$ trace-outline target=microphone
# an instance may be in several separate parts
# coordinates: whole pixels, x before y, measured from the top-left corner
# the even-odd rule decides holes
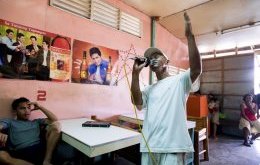
[[[138,65],[140,65],[144,63],[146,63],[145,67],[149,66],[150,65],[150,61],[149,58],[143,57],[136,57],[132,58],[128,58],[136,61],[137,61]]]

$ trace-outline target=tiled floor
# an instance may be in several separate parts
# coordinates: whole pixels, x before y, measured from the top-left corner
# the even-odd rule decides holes
[[[210,139],[209,144],[209,161],[207,162],[201,162],[201,165],[260,165],[260,139],[255,140],[253,145],[251,147],[247,147],[243,145],[242,146],[243,141],[244,140],[232,137],[222,136],[223,137],[219,137],[216,141],[212,139]]]

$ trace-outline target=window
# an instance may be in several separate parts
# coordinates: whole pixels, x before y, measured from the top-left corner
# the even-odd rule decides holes
[[[112,27],[118,29],[118,23],[119,13],[119,9],[116,8],[112,6],[107,4],[108,3],[103,2],[100,0],[92,0],[92,4],[91,19],[97,22],[102,23],[104,24]]]
[[[141,37],[142,24],[139,18],[137,18],[131,15],[119,10],[119,9],[101,0],[50,0],[50,5],[72,13],[89,19],[103,24],[111,27],[131,34],[136,36]]]
[[[141,35],[141,24],[139,19],[128,14],[124,12],[121,12],[120,15],[120,30],[124,31],[129,33],[140,37]]]
[[[63,10],[68,11],[72,13],[86,18],[90,18],[90,0],[50,0],[50,5],[53,6],[54,6]]]

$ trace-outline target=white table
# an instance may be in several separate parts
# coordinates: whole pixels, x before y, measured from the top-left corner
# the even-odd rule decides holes
[[[62,140],[66,142],[80,151],[89,157],[95,157],[107,153],[137,144],[139,144],[142,138],[140,133],[130,130],[118,127],[112,125],[108,128],[96,127],[82,127],[82,123],[86,121],[91,120],[86,118],[81,118],[77,119],[62,120],[60,121],[61,125],[62,136]]]
[[[137,113],[137,117],[136,119],[136,115],[131,113],[132,114],[124,114],[119,116],[119,120],[127,122],[136,124],[140,123],[142,126],[144,118],[144,113],[139,113],[141,112]],[[187,121],[187,123],[188,129],[192,129],[195,128],[196,124],[196,122],[192,121]]]
[[[135,123],[133,124],[138,124],[142,125],[143,124],[144,116],[144,112],[138,112],[137,115],[132,113],[130,114],[124,114],[119,116],[119,120],[124,122]],[[190,137],[191,135],[192,142],[194,142],[194,129],[196,126],[196,122],[192,121],[187,121],[187,126],[189,131]],[[193,152],[191,153],[186,154],[186,164],[193,164],[194,154]]]

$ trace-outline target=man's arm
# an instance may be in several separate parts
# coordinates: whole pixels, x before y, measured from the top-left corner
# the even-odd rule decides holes
[[[3,124],[2,126],[0,122],[0,147],[5,147],[7,141],[8,135],[7,135],[3,133],[2,132],[4,128]]]
[[[143,103],[142,98],[142,94],[140,90],[139,79],[139,73],[138,75],[133,73],[132,76],[131,91],[132,97],[131,95],[132,102],[135,106],[136,104],[137,109],[140,110],[142,109],[142,105]]]
[[[186,12],[184,13],[185,23],[185,33],[188,43],[189,59],[190,69],[191,75],[190,75],[192,82],[193,83],[200,75],[202,71],[201,60],[200,56],[195,40],[195,38],[192,32],[192,28],[191,26],[190,19]]]
[[[18,50],[19,47],[17,46],[19,45],[13,46],[13,44],[8,37],[3,37],[2,39],[2,43],[6,45],[7,47],[8,48],[12,50]]]
[[[255,105],[254,109],[251,104],[247,102],[245,102],[245,104],[249,109],[249,110],[252,114],[256,114],[257,113],[256,110],[256,104],[253,105]]]
[[[51,123],[59,120],[57,118],[56,116],[57,115],[55,115],[50,111],[44,107],[40,105],[36,102],[30,102],[30,105],[34,105],[34,109],[32,110],[40,110],[46,115],[48,119]]]
[[[131,95],[132,103],[136,106],[138,110],[141,110],[142,108],[143,103],[141,90],[140,89],[139,80],[139,76],[140,72],[146,64],[147,63],[144,63],[140,65],[139,65],[137,61],[135,61],[133,67],[132,77],[131,90]]]

